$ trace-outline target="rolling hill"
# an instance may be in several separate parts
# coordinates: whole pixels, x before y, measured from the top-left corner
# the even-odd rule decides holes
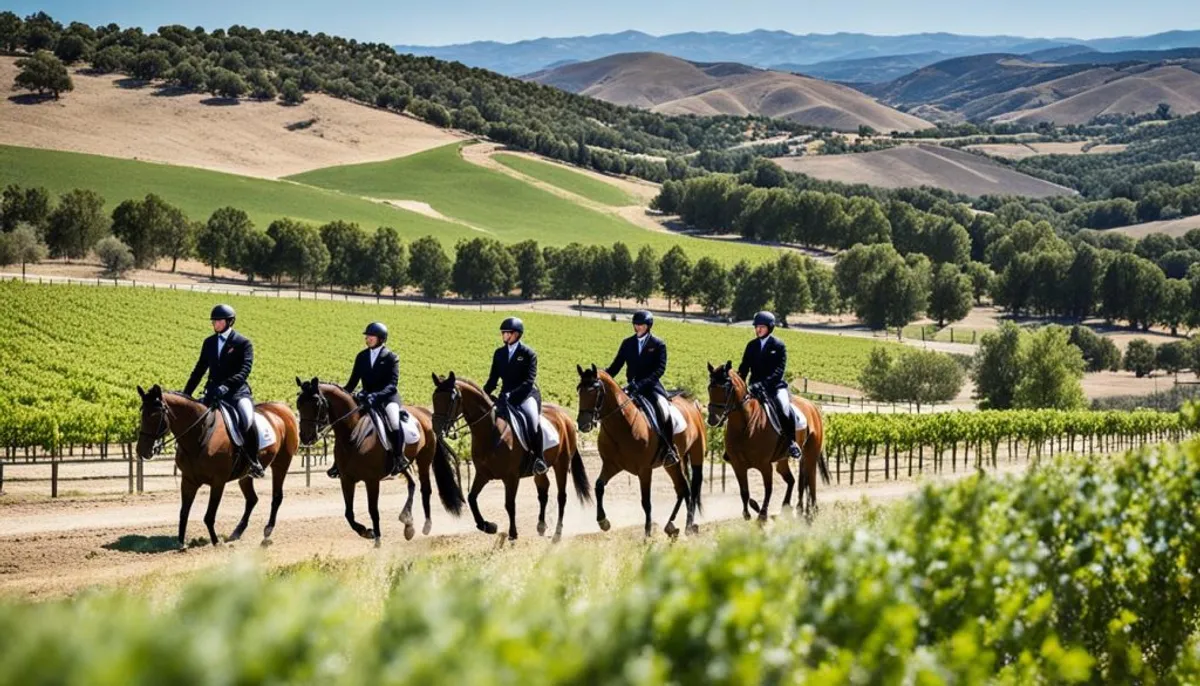
[[[1153,113],[1161,102],[1169,105],[1173,114],[1182,115],[1200,111],[1200,49],[1147,52],[1102,53],[1083,49],[1061,49],[1023,55],[1002,53],[956,58],[932,64],[889,83],[864,86],[864,90],[893,106],[907,108],[928,118],[942,120],[1053,121],[1061,125],[1084,124],[1101,115]]]
[[[771,69],[797,73],[825,80],[851,84],[861,84],[884,83],[894,80],[921,68],[951,57],[945,53],[934,51],[930,52],[852,59],[827,61],[809,64],[781,64],[771,65]]]
[[[880,131],[911,131],[930,127],[927,122],[891,109],[851,88],[799,75],[765,70],[734,63],[695,63],[657,53],[626,53],[588,62],[571,64],[527,75],[529,80],[614,103],[634,106],[668,114],[730,115],[761,115],[785,119],[803,124],[853,132],[864,124]]]
[[[1020,54],[1072,45],[1081,45],[1108,52],[1131,50],[1156,50],[1200,46],[1200,31],[1173,31],[1141,37],[1120,37],[1085,40],[1070,38],[1049,39],[1014,36],[971,36],[946,33],[926,33],[885,36],[844,32],[833,34],[795,34],[784,31],[755,30],[746,33],[692,32],[655,36],[636,31],[587,36],[549,37],[506,43],[487,41],[441,46],[396,45],[396,51],[459,62],[509,75],[529,74],[565,60],[586,61],[627,52],[660,52],[688,60],[704,62],[732,62],[773,68],[777,65],[792,65],[935,52],[956,56],[1003,52]]]
[[[861,183],[884,188],[894,188],[927,186],[941,188],[970,196],[993,195],[1017,195],[1033,197],[1045,197],[1075,194],[1074,190],[1029,176],[975,154],[932,145],[914,145],[858,154],[775,158],[775,162],[785,169],[820,179],[852,184]]]

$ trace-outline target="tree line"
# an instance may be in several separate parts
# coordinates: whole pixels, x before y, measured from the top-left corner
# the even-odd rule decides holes
[[[679,156],[700,150],[727,148],[746,140],[811,129],[794,123],[762,117],[717,117],[670,116],[613,104],[483,70],[431,58],[397,54],[390,46],[306,32],[263,30],[238,26],[210,31],[169,24],[149,33],[135,27],[124,28],[112,23],[98,27],[74,21],[66,27],[42,11],[23,18],[8,10],[0,13],[0,49],[37,54],[37,60],[69,65],[85,64],[95,73],[118,73],[181,91],[208,93],[221,98],[250,98],[298,104],[310,93],[321,93],[397,112],[407,112],[436,126],[459,128],[516,147],[608,172],[627,173],[658,181],[669,178],[665,162],[638,155]]]

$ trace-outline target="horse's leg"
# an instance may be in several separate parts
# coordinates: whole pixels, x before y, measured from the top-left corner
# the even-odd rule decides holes
[[[567,493],[568,471],[567,461],[569,459],[565,453],[556,463],[555,468],[555,473],[558,491],[557,499],[558,509],[558,515],[555,532],[551,541],[556,543],[560,541],[562,535],[565,513],[565,507],[568,498]]]
[[[272,493],[271,508],[268,522],[263,533],[264,539],[262,545],[266,546],[270,545],[270,538],[276,525],[277,515],[284,498],[283,483],[286,478],[291,458],[280,460],[278,454],[270,465],[272,474]]]
[[[412,508],[416,486],[416,482],[410,473],[411,470],[403,470],[402,474],[406,480],[407,484],[407,497],[406,502],[399,516],[399,521],[404,522],[404,536],[406,540],[411,540],[415,535],[415,530],[412,517]]]
[[[652,511],[651,487],[653,468],[647,467],[639,474],[639,478],[641,490],[641,501],[645,516],[645,535],[648,539],[652,534],[651,509]]]
[[[749,509],[752,505],[756,512],[760,510],[757,503],[751,500],[749,490],[747,478],[747,469],[739,464],[735,464],[733,470],[739,486],[740,495],[743,506],[743,519],[748,520],[752,518]]]
[[[549,479],[545,474],[541,474],[534,477],[539,505],[539,517],[537,527],[538,536],[544,536],[547,527],[545,519],[546,508],[549,500]]]
[[[480,470],[476,469],[467,499],[478,529],[483,532],[489,534],[496,534],[498,530],[497,524],[484,520],[478,508],[477,498],[483,487],[491,479],[483,476]]]
[[[597,505],[597,521],[600,529],[607,532],[611,527],[606,515],[604,508],[604,495],[606,483],[615,475],[620,471],[620,467],[614,462],[602,461],[602,469],[595,483],[594,491]]]
[[[810,523],[815,516],[817,508],[816,495],[816,485],[818,477],[818,456],[807,460],[810,463],[805,471],[808,488],[808,506],[806,509],[806,520]]]
[[[776,463],[776,470],[783,479],[786,486],[782,507],[782,512],[786,514],[792,511],[791,499],[796,480],[791,471],[787,460],[781,460]],[[801,500],[804,496],[803,492],[797,495],[798,503],[802,505]]]
[[[190,511],[198,491],[199,485],[190,479],[186,477],[182,480],[181,487],[181,505],[179,525],[178,542],[180,551],[186,550],[186,532],[188,519]]]
[[[772,494],[774,473],[769,463],[758,470],[763,477],[764,494],[758,518],[760,523],[764,523],[768,520],[769,504]]]
[[[376,549],[381,546],[381,536],[379,508],[378,504],[380,489],[380,481],[369,479],[364,482],[367,494],[369,515],[372,521],[372,531]]]
[[[691,526],[693,516],[688,484],[682,472],[682,466],[686,463],[682,461],[664,470],[670,477],[675,488],[677,499],[664,530],[667,535],[673,537],[678,536],[679,530],[675,525],[674,521],[682,505],[687,504],[687,526]]]
[[[354,503],[356,484],[344,475],[341,478],[341,483],[345,506],[345,517],[353,531],[361,537],[369,539],[372,538],[371,532],[363,525],[356,521],[354,511]]]
[[[210,486],[210,498],[204,519],[204,522],[208,529],[212,545],[217,546],[219,542],[215,529],[216,514],[222,498],[225,484],[222,480]]]
[[[516,516],[516,496],[520,480],[518,476],[510,476],[504,480],[505,490],[505,508],[510,521],[510,527],[508,536],[508,540],[513,541],[517,539]]]
[[[422,504],[425,520],[422,531],[423,535],[429,535],[432,526],[431,519],[431,500],[432,488],[430,476],[430,471],[431,461],[418,463],[418,474],[420,482]]]
[[[246,502],[243,516],[230,536],[228,540],[231,542],[239,540],[247,527],[252,512],[256,506],[258,501],[258,497],[254,488],[253,480],[249,478],[243,478],[238,482]]]

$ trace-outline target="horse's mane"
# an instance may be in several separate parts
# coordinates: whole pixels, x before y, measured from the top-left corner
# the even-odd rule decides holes
[[[456,376],[456,381],[465,385],[475,390],[481,394],[485,396],[487,395],[484,391],[482,387],[475,381],[470,379],[464,378],[457,378]]]

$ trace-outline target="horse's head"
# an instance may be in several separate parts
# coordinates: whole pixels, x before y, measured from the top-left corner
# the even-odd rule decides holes
[[[308,381],[303,381],[298,376],[294,379],[300,390],[296,400],[296,404],[300,419],[300,439],[304,445],[310,445],[316,441],[319,433],[330,423],[329,404],[320,391],[320,383],[318,378],[314,377]]]
[[[143,390],[139,384],[137,390],[141,398],[141,421],[136,449],[138,457],[142,459],[150,459],[156,451],[156,445],[165,438],[170,429],[169,420],[169,409],[164,401],[162,387],[156,384],[149,391]]]
[[[577,369],[580,379],[577,389],[579,396],[579,411],[577,417],[578,429],[583,432],[590,432],[597,424],[603,401],[604,387],[599,377],[596,366],[592,364],[589,370],[577,365]]]
[[[462,395],[458,387],[455,373],[451,370],[447,377],[440,377],[435,373],[431,375],[435,389],[432,398],[432,422],[435,433],[442,436],[454,425],[462,411]]]
[[[732,362],[728,361],[723,365],[714,366],[708,363],[709,379],[708,393],[709,397],[707,423],[714,427],[719,426],[725,421],[736,406],[737,401],[732,374]]]

